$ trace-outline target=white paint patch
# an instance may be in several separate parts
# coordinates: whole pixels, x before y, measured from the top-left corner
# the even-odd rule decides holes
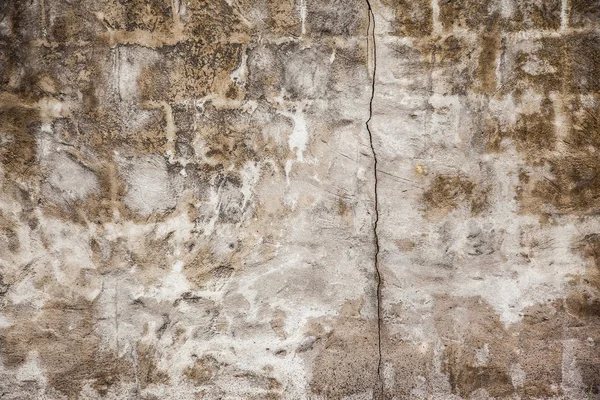
[[[128,47],[122,46],[116,48],[114,72],[118,92],[121,99],[126,101],[130,101],[134,100],[138,97],[139,91],[138,79],[143,67],[152,63],[158,58],[158,53],[149,48],[143,47]]]
[[[293,164],[293,160],[287,160],[286,163],[285,168],[286,182],[289,187],[290,184],[289,175],[291,171]]]
[[[530,75],[535,76],[546,74],[552,74],[556,72],[555,67],[550,64],[547,60],[543,60],[536,56],[531,56],[527,61],[522,68],[523,71]]]
[[[51,122],[55,119],[64,117],[68,116],[70,112],[67,104],[56,99],[52,97],[47,97],[42,99],[38,101],[38,106],[40,113],[40,118],[44,126],[48,126],[47,124]],[[43,129],[41,130],[44,131],[51,132],[51,130]]]

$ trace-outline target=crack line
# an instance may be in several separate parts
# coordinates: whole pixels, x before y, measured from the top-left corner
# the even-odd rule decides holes
[[[369,117],[366,122],[366,127],[369,137],[369,143],[373,158],[374,184],[374,211],[375,217],[373,223],[373,229],[375,249],[374,262],[375,273],[377,281],[377,311],[378,333],[378,358],[377,373],[379,384],[379,397],[384,398],[382,374],[381,329],[382,321],[381,308],[381,300],[382,278],[379,268],[379,253],[380,251],[378,233],[377,231],[379,219],[378,188],[378,181],[377,166],[378,162],[373,140],[373,135],[369,125],[372,119],[373,113],[373,103],[375,92],[376,66],[376,57],[375,16],[370,1],[366,0],[368,10],[367,45],[367,53],[369,60],[372,55],[371,94],[369,105]],[[369,47],[369,41],[372,41],[372,48]]]

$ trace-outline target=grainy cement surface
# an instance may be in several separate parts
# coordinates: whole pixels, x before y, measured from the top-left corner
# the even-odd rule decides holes
[[[440,399],[600,399],[600,0],[1,0],[0,5],[0,399]]]

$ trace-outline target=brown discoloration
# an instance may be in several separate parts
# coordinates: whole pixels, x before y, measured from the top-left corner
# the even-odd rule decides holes
[[[583,258],[586,265],[585,273],[581,276],[576,277],[571,283],[572,288],[571,293],[565,302],[565,307],[569,313],[570,321],[568,331],[569,336],[578,341],[574,349],[576,362],[582,378],[583,383],[589,391],[596,395],[600,394],[600,383],[598,379],[600,372],[600,357],[597,347],[600,342],[600,330],[597,325],[600,321],[600,236],[596,234],[589,234],[579,238],[573,244],[572,251]]]
[[[413,250],[414,249],[416,245],[412,240],[408,239],[397,239],[395,242],[399,250],[403,252],[408,252]]]
[[[164,384],[168,385],[170,381],[169,373],[157,367],[157,362],[160,357],[153,346],[143,343],[138,343],[136,350],[137,364],[136,369],[137,379],[139,380],[140,388],[143,389],[152,384]]]
[[[18,251],[20,246],[19,238],[16,230],[17,226],[16,222],[6,216],[0,210],[0,247],[6,251],[14,253]]]
[[[541,205],[547,205],[562,213],[581,214],[595,213],[597,209],[597,204],[600,167],[596,154],[600,145],[597,133],[598,123],[598,106],[584,106],[575,101],[570,104],[572,125],[568,126],[568,136],[562,140],[565,146],[565,150],[544,155],[540,150],[550,149],[554,146],[548,146],[547,136],[540,136],[544,141],[536,140],[530,148],[522,148],[531,159],[549,166],[549,173],[542,176],[523,176],[519,192],[519,198],[526,210],[537,212]],[[548,106],[548,115],[545,119],[541,115],[538,120],[540,125],[545,126],[549,137],[554,127],[548,122],[553,110]],[[534,131],[538,133],[543,133],[544,129],[538,126]]]
[[[30,352],[35,351],[39,356],[42,364],[47,370],[48,383],[51,387],[68,396],[76,398],[83,385],[88,383],[101,394],[105,394],[110,387],[120,382],[132,382],[135,378],[133,372],[131,361],[101,349],[99,337],[94,332],[95,311],[93,304],[84,300],[74,300],[47,304],[41,312],[9,328],[5,328],[0,332],[1,354],[4,365],[10,368],[17,367],[25,362]]]
[[[426,206],[426,211],[430,216],[437,215],[443,217],[456,208],[461,204],[467,204],[472,214],[476,215],[485,210],[487,202],[486,195],[487,189],[483,188],[479,185],[462,176],[441,175],[437,175],[432,181],[430,185],[423,195],[423,199]]]
[[[191,262],[187,263],[184,267],[183,272],[192,283],[197,287],[201,288],[208,283],[218,280],[226,280],[235,272],[236,268],[240,268],[242,254],[239,248],[229,254],[222,257],[217,257],[208,249],[202,247],[195,251],[195,255]]]
[[[229,89],[231,81],[229,74],[240,65],[243,48],[241,44],[235,43],[217,43],[211,44],[201,41],[188,40],[173,46],[163,48],[160,52],[161,57],[142,71],[138,80],[142,95],[142,100],[165,100],[176,101],[193,96],[201,97],[209,94],[224,96]]]
[[[268,11],[269,19],[266,24],[276,33],[284,35],[288,35],[299,36],[301,33],[301,21],[299,17],[299,11],[294,1],[267,0],[266,5]],[[254,2],[250,2],[250,6],[254,6]]]
[[[600,16],[600,2],[597,0],[571,0],[570,2],[569,24],[574,27],[584,27],[597,26]]]
[[[483,2],[476,0],[439,0],[440,16],[440,21],[445,29],[450,29],[453,27],[475,29],[475,30],[487,27],[492,17],[489,13],[488,7],[491,2]]]
[[[524,31],[530,29],[536,29],[555,30],[560,28],[561,22],[561,0],[547,0],[542,2],[513,2],[514,11],[510,18],[506,18],[503,22],[507,29],[517,31]]]
[[[365,34],[368,22],[368,17],[365,4],[359,0],[351,0],[347,1],[335,0],[307,0],[307,19],[306,21],[308,34],[316,36],[342,36],[346,37],[361,36]]]
[[[562,212],[571,213],[595,213],[597,209],[598,187],[600,183],[600,166],[595,157],[568,156],[557,160],[550,160],[551,170],[553,177],[543,177],[534,184],[531,195],[542,203],[551,205]]]
[[[563,37],[542,37],[540,38],[531,38],[519,41],[519,46],[516,50],[501,41],[501,52],[498,56],[496,61],[500,63],[502,74],[500,74],[502,81],[498,83],[498,88],[494,94],[512,95],[519,101],[525,91],[543,93],[548,96],[550,92],[562,90],[567,82],[569,59],[568,55],[569,45]]]
[[[392,23],[392,35],[403,36],[419,37],[427,36],[431,34],[433,26],[433,18],[431,6],[431,2],[427,0],[408,1],[410,0],[392,1],[387,0],[382,3],[387,6],[393,9],[394,15],[394,19]]]
[[[271,318],[270,324],[272,329],[281,340],[283,340],[286,338],[285,325],[285,321],[286,315],[284,311],[278,309],[273,312],[272,320]]]
[[[350,301],[343,306],[339,316],[331,322],[331,331],[320,333],[316,331],[309,332],[315,336],[323,336],[318,344],[314,346],[317,353],[312,370],[311,389],[314,393],[330,399],[340,399],[348,395],[371,391],[378,394],[377,369],[378,350],[377,345],[377,321],[364,319],[359,313],[362,306],[362,301]]]
[[[38,111],[33,108],[15,106],[9,107],[3,104],[0,108],[0,125],[3,131],[3,141],[5,142],[0,149],[0,158],[3,168],[15,179],[20,176],[25,177],[36,172],[35,160],[36,152],[36,134],[40,127]]]
[[[572,74],[570,84],[574,93],[588,94],[586,93],[594,94],[600,92],[600,35],[596,32],[574,34],[566,38],[566,45],[570,55]]]
[[[511,138],[517,142],[517,148],[527,155],[541,154],[544,150],[553,150],[556,142],[555,126],[554,122],[555,118],[554,107],[552,101],[545,97],[540,104],[539,111],[533,114],[525,115],[523,114],[519,116],[517,122],[508,134]]]
[[[596,234],[589,234],[584,237],[574,245],[574,251],[582,256],[589,267],[586,270],[586,276],[583,278],[594,288],[600,291],[600,235]]]
[[[480,81],[481,89],[483,92],[492,95],[496,90],[496,72],[501,41],[499,18],[496,16],[493,21],[492,25],[481,35],[480,52],[478,60],[477,75]]]
[[[537,305],[524,310],[522,322],[505,327],[494,312],[482,299],[472,298],[467,299],[461,298],[441,297],[437,299],[434,314],[438,331],[443,338],[447,372],[453,392],[466,398],[482,387],[493,397],[507,397],[515,393],[528,398],[543,398],[559,394],[556,389],[563,378],[560,366],[562,359],[562,347],[560,329],[564,322],[565,310],[559,305]],[[541,358],[548,361],[542,364],[537,361]],[[462,340],[463,345],[458,345],[456,339]]]
[[[184,375],[187,379],[191,381],[196,385],[205,385],[209,383],[217,373],[220,367],[218,361],[214,357],[210,356],[205,356],[200,359],[196,360],[195,363],[184,371]]]
[[[202,386],[206,387],[217,380],[225,378],[245,386],[245,388],[260,392],[259,396],[249,398],[280,399],[282,386],[278,380],[269,375],[270,368],[265,368],[265,371],[258,373],[237,368],[224,362],[219,361],[212,355],[206,354],[199,358],[195,355],[192,356],[195,362],[184,370],[184,378],[196,386]]]

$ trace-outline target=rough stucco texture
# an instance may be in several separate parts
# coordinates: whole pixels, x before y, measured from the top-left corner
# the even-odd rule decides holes
[[[97,0],[0,0],[0,398],[5,399],[587,399],[600,399],[600,6],[598,0]]]

